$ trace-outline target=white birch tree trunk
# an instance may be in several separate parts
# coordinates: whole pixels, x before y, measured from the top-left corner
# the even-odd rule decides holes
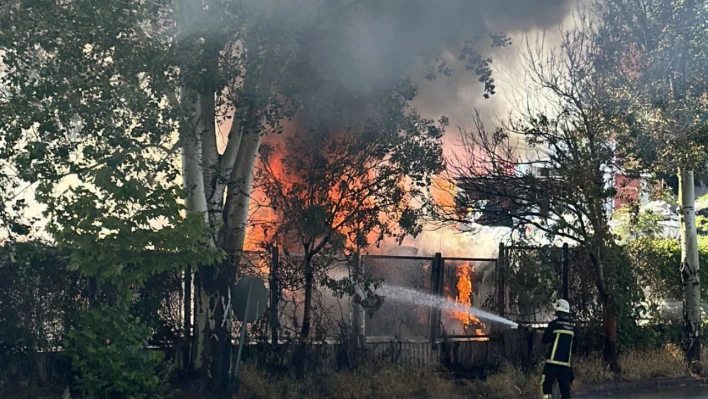
[[[188,192],[186,199],[186,207],[188,212],[196,213],[200,212],[204,213],[206,222],[207,203],[206,200],[202,162],[203,141],[201,136],[195,132],[190,131],[189,126],[183,126],[181,129],[180,139],[182,144],[182,163],[183,183]],[[192,121],[196,121],[196,116]]]
[[[245,240],[253,172],[260,144],[260,131],[244,134],[244,120],[260,112],[253,112],[252,104],[237,105],[227,145],[223,154],[219,154],[216,137],[215,110],[215,91],[207,87],[191,87],[187,86],[180,89],[180,99],[172,98],[171,105],[189,110],[189,119],[181,121],[179,130],[182,154],[183,183],[188,192],[186,207],[188,213],[204,214],[204,219],[214,232],[210,244],[214,249],[221,248],[229,255],[229,261],[219,265],[199,265],[193,280],[194,319],[191,358],[195,368],[201,371],[204,377],[218,377],[220,390],[230,367],[230,350],[223,345],[229,341],[231,308],[229,289],[237,273],[236,268]],[[218,13],[219,5],[210,4],[205,8],[203,3],[189,0],[177,0],[176,5],[178,20],[177,42],[189,43],[189,35],[199,31],[194,29],[195,18],[205,13]],[[218,52],[206,52],[193,55],[214,67],[218,62]],[[226,204],[230,206],[226,210],[224,197],[228,193]],[[258,78],[259,74],[251,73],[249,77]],[[201,72],[185,69],[186,73]]]
[[[225,222],[222,237],[222,247],[226,250],[233,265],[237,265],[245,242],[251,194],[254,172],[261,140],[261,131],[252,131],[243,133],[242,140],[236,162],[231,174],[224,213]],[[238,273],[238,269],[232,272]]]
[[[679,200],[681,207],[681,215],[680,219],[681,225],[681,279],[684,291],[683,304],[684,328],[684,341],[687,360],[694,365],[700,360],[700,344],[701,310],[699,260],[695,209],[694,176],[694,171],[681,168],[679,172]]]
[[[214,229],[220,227],[218,237],[213,237],[212,246],[222,248],[229,257],[229,266],[216,265],[217,270],[213,268],[203,268],[195,280],[195,333],[193,343],[196,347],[193,351],[195,368],[207,371],[212,363],[225,353],[214,353],[214,348],[223,346],[219,342],[224,334],[224,326],[229,326],[231,301],[222,297],[225,287],[215,288],[235,278],[237,265],[245,240],[252,182],[261,136],[259,132],[243,133],[242,128],[245,109],[237,109],[229,136],[229,141],[222,155],[218,154],[214,116],[214,98],[198,95],[193,125],[196,131],[195,139],[184,142],[183,149],[185,164],[189,164],[189,173],[190,186],[198,187],[188,206],[189,212],[203,212],[207,223]],[[225,205],[224,195],[228,194]],[[223,219],[223,226],[218,226]],[[207,285],[212,288],[207,292]]]
[[[209,223],[203,158],[205,151],[209,149],[209,143],[205,148],[204,141],[208,135],[209,125],[213,126],[213,99],[209,100],[206,96],[198,95],[190,125],[184,124],[181,129],[183,183],[188,192],[186,200],[186,208],[188,213],[196,213],[204,215],[205,223]],[[205,348],[203,343],[209,334],[209,330],[207,329],[209,316],[205,305],[208,304],[208,296],[199,284],[200,279],[195,279],[194,293],[194,318],[193,339],[192,343],[195,347],[192,351],[193,356],[192,360],[196,369],[203,368],[205,357]],[[184,87],[181,104],[186,104],[188,96]],[[210,245],[215,245],[213,239]]]

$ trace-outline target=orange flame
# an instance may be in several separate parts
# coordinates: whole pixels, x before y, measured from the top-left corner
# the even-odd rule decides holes
[[[474,272],[474,268],[469,266],[469,264],[465,264],[458,268],[457,273],[458,282],[456,286],[458,293],[457,297],[453,300],[448,294],[448,299],[467,308],[471,308],[473,304],[472,300],[473,296],[472,289],[473,289],[472,280],[470,276]],[[474,330],[474,335],[484,335],[481,329],[486,326],[476,317],[468,312],[454,311],[450,313],[452,317],[460,322],[465,330],[469,327],[476,327]]]
[[[324,206],[332,213],[331,227],[337,231],[339,238],[344,238],[349,246],[356,247],[353,237],[357,229],[350,221],[352,212],[362,208],[376,208],[375,199],[365,193],[371,191],[364,188],[375,179],[376,170],[367,170],[368,176],[339,176],[337,181],[331,183],[327,196],[329,201],[323,201],[318,197],[312,201]],[[261,188],[253,186],[249,208],[249,221],[244,249],[252,251],[262,251],[265,243],[274,242],[293,253],[303,252],[300,244],[289,235],[274,237],[274,223],[284,217],[268,205],[270,201]],[[273,149],[266,164],[259,156],[256,169],[267,170],[267,174],[282,187],[283,191],[290,192],[295,185],[302,182],[302,177],[287,168],[286,157],[289,153],[286,138],[305,133],[298,120],[283,122],[284,130],[282,134],[269,134],[263,137],[262,144],[268,145]],[[378,237],[379,231],[372,231],[368,233],[368,242],[375,242]],[[345,132],[335,129],[332,134],[333,140]],[[383,219],[393,227],[394,220],[388,220],[382,215]]]
[[[455,197],[457,193],[457,187],[450,179],[438,176],[433,178],[430,190],[433,201],[438,205],[445,208],[454,207],[455,205]]]

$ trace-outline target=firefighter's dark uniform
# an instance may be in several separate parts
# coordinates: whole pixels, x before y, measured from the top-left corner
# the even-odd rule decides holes
[[[559,315],[556,319],[550,322],[543,334],[542,344],[550,344],[546,358],[541,381],[543,398],[548,399],[552,398],[552,388],[555,380],[558,380],[562,398],[565,399],[570,399],[570,387],[572,378],[571,361],[571,355],[574,346],[575,326],[573,322],[567,316]]]

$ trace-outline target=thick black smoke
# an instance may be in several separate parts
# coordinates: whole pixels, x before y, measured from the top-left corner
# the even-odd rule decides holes
[[[528,31],[533,28],[545,28],[559,24],[569,11],[569,0],[501,0],[497,1],[479,0],[377,0],[373,1],[357,1],[340,13],[322,12],[309,33],[319,34],[309,49],[313,67],[351,90],[359,91],[380,87],[401,74],[446,51],[459,55],[466,41],[484,57],[491,51],[489,35]],[[451,72],[458,73],[465,71],[459,66]]]
[[[409,76],[420,90],[414,104],[426,117],[449,116],[453,125],[469,126],[474,107],[480,108],[486,114],[507,110],[496,97],[482,102],[484,89],[475,70],[466,70],[470,60],[492,58],[509,50],[492,47],[492,35],[516,35],[533,30],[557,27],[569,13],[574,2],[570,0],[257,0],[247,0],[243,9],[244,24],[255,27],[258,34],[266,33],[269,41],[261,44],[267,47],[289,47],[297,56],[287,72],[285,94],[294,93],[322,113],[333,113],[326,107],[334,101],[346,97],[365,100],[372,91],[389,89],[399,84],[401,76]],[[465,61],[459,59],[466,46],[472,49]],[[336,107],[350,112],[354,108],[344,104]],[[433,82],[428,80],[431,69],[437,76]],[[444,60],[446,69],[440,69],[440,60]]]

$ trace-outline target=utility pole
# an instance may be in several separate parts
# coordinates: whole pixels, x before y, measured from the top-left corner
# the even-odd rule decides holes
[[[562,279],[561,298],[569,301],[569,269],[570,265],[569,252],[569,247],[568,243],[564,243],[562,247],[561,265],[562,269],[561,276],[562,274]]]
[[[679,168],[679,201],[681,206],[680,211],[681,251],[681,280],[684,291],[683,302],[684,330],[684,347],[687,359],[693,367],[699,365],[701,349],[700,340],[701,315],[700,280],[695,208],[694,177],[694,171]]]

